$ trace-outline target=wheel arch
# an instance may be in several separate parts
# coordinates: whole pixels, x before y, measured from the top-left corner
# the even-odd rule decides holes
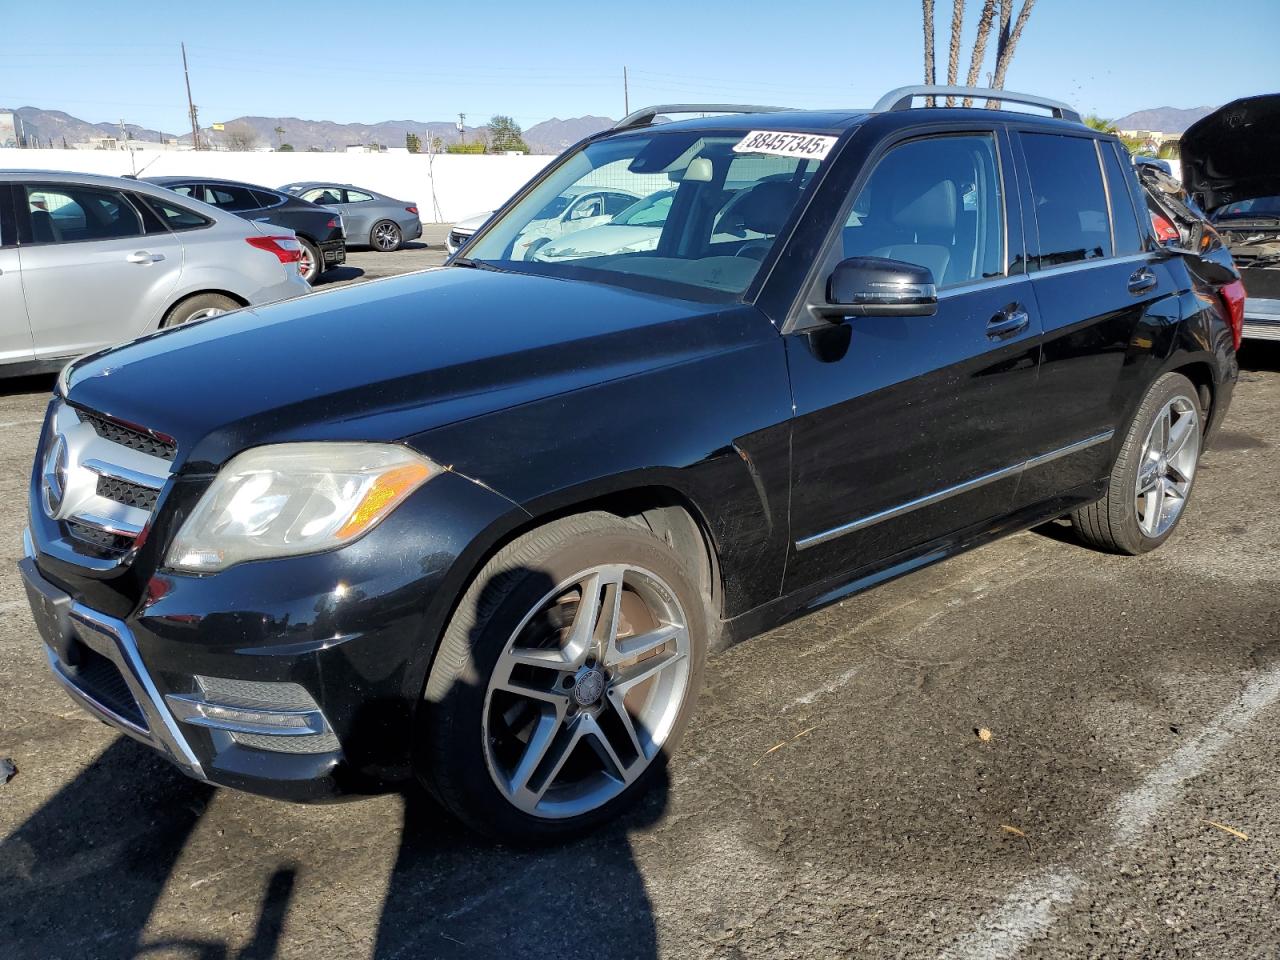
[[[173,311],[182,304],[196,297],[208,295],[217,295],[224,296],[236,302],[241,307],[246,307],[251,304],[246,298],[230,290],[213,287],[209,288],[203,288],[186,292],[177,297],[165,307],[161,314],[161,321],[168,318]]]

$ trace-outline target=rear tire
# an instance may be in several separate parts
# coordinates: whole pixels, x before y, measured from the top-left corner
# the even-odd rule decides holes
[[[299,236],[297,238],[302,248],[302,259],[300,265],[300,271],[303,277],[309,284],[314,285],[319,281],[320,276],[324,269],[323,257],[318,247],[308,239]]]
[[[1073,512],[1071,521],[1080,539],[1089,546],[1110,552],[1138,555],[1155,549],[1171,536],[1184,513],[1194,482],[1205,427],[1197,388],[1182,374],[1168,373],[1154,382],[1137,410],[1109,478],[1107,493],[1100,501]]]
[[[192,296],[181,301],[169,310],[159,325],[163,328],[174,327],[198,320],[211,318],[241,308],[241,303],[225,295],[213,293],[205,293]]]
[[[403,235],[400,227],[392,221],[384,220],[376,223],[370,231],[370,247],[379,252],[392,252],[399,249],[403,242]]]
[[[484,566],[467,589],[445,631],[424,689],[414,765],[422,782],[454,815],[477,831],[504,842],[533,845],[574,836],[618,815],[652,784],[683,733],[700,687],[706,644],[706,599],[680,557],[647,529],[608,513],[592,512],[555,521],[515,539]]]

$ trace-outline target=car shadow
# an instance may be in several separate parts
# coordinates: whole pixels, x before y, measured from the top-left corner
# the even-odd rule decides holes
[[[313,843],[310,856],[279,863],[256,899],[256,919],[249,943],[236,947],[195,927],[187,937],[147,938],[148,923],[163,899],[179,901],[189,917],[198,918],[228,900],[242,901],[245,872],[236,867],[263,853],[222,847],[224,861],[204,867],[226,877],[198,889],[176,889],[175,868],[210,806],[216,788],[189,779],[145,747],[123,737],[114,742],[6,838],[0,839],[0,955],[9,960],[68,957],[123,958],[158,956],[213,960],[250,960],[290,952],[289,929],[314,942],[312,908],[289,924],[298,872],[321,876],[344,867],[325,858],[341,856],[342,843]],[[416,784],[404,788],[398,847],[376,929],[365,933],[373,957],[509,958],[575,955],[648,959],[659,955],[652,906],[632,850],[631,835],[659,822],[667,809],[669,781],[662,768],[644,796],[620,818],[577,841],[536,848],[511,848],[481,838],[454,819]],[[325,906],[334,923],[343,923],[341,901]],[[545,595],[551,581],[540,574],[534,593]],[[172,929],[176,917],[167,912],[162,925]],[[345,833],[350,821],[333,828]]]
[[[318,283],[313,288],[320,288],[330,284],[356,280],[365,275],[365,271],[359,267],[346,264],[324,271],[321,275]]]

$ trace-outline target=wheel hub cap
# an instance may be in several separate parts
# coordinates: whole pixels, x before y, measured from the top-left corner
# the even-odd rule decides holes
[[[607,681],[603,672],[594,668],[583,670],[578,676],[572,690],[573,699],[578,705],[583,707],[590,706],[599,701],[604,692]]]
[[[1158,413],[1144,443],[1138,471],[1136,490],[1136,511],[1140,528],[1147,537],[1159,537],[1168,531],[1177,520],[1186,502],[1198,462],[1200,443],[1200,424],[1197,406],[1189,397],[1178,396],[1169,401]]]

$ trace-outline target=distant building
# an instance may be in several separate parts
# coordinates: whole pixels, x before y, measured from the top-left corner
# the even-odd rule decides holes
[[[191,149],[190,144],[181,143],[175,138],[168,138],[158,141],[148,141],[138,140],[131,137],[126,140],[112,136],[96,137],[70,144],[71,148],[78,150],[120,150],[183,151]]]

